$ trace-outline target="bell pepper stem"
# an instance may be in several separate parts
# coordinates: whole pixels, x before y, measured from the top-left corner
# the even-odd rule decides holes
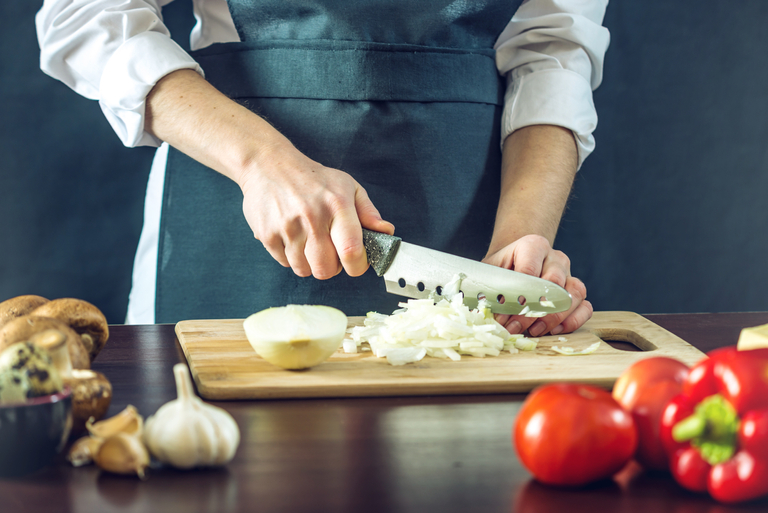
[[[672,430],[672,437],[678,443],[688,441],[697,448],[703,459],[712,465],[725,461],[731,458],[735,451],[737,442],[736,437],[739,424],[739,417],[732,405],[719,394],[715,394],[706,398],[696,406],[693,414],[677,423]]]
[[[691,440],[704,434],[707,427],[707,420],[698,414],[694,414],[680,421],[673,427],[672,434],[673,439],[678,442],[682,442]]]

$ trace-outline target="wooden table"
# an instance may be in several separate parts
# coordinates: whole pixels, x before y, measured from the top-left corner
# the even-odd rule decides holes
[[[518,461],[509,436],[524,394],[486,396],[334,399],[231,402],[215,403],[231,412],[241,428],[242,441],[234,461],[224,468],[183,472],[170,469],[152,469],[146,481],[102,473],[94,467],[72,468],[64,461],[26,478],[0,480],[0,511],[79,512],[235,512],[455,512],[529,512],[536,513],[590,511],[681,512],[768,511],[768,499],[733,508],[719,505],[704,496],[691,494],[678,487],[668,475],[626,471],[621,478],[580,490],[555,489],[536,483]],[[171,367],[184,359],[171,325],[113,326],[110,341],[93,366],[107,375],[115,387],[110,416],[132,403],[144,415],[152,414],[160,405],[176,397]],[[646,317],[705,351],[736,343],[741,327],[768,323],[768,313],[650,315]]]

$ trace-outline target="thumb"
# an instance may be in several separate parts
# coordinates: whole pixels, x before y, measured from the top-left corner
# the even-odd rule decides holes
[[[355,196],[355,206],[361,226],[367,229],[392,235],[394,234],[394,224],[383,220],[377,208],[374,206],[363,187],[358,185]]]

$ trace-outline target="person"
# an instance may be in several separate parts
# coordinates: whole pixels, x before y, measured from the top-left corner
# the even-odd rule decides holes
[[[127,323],[175,322],[187,318],[241,317],[275,304],[310,303],[334,305],[349,315],[393,311],[400,299],[384,292],[383,282],[368,270],[360,228],[397,234],[407,241],[544,278],[565,287],[574,298],[571,310],[537,319],[515,316],[498,318],[512,334],[527,331],[531,336],[572,332],[593,314],[584,283],[571,275],[569,258],[552,245],[577,169],[593,149],[596,120],[592,91],[599,85],[610,34],[601,24],[608,0],[492,0],[468,2],[450,0],[345,2],[337,0],[194,0],[195,25],[189,55],[174,42],[162,21],[162,0],[46,0],[36,17],[42,70],[99,104],[119,137],[126,146],[159,145],[148,181],[144,225],[136,256]]]

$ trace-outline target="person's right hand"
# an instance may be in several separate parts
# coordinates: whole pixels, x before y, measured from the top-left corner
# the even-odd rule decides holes
[[[359,276],[367,270],[368,264],[362,240],[362,227],[390,234],[394,233],[394,225],[383,220],[362,186],[345,172],[324,166],[305,156],[289,143],[270,150],[241,179],[241,188],[244,194],[243,207],[244,215],[255,236],[278,263],[292,269],[298,276],[305,277],[311,275],[318,279],[328,279],[340,273],[342,269],[351,276]]]
[[[351,276],[359,276],[367,270],[367,259],[362,240],[361,226],[376,231],[392,234],[395,227],[382,219],[363,188],[348,174],[319,164],[304,155],[264,119],[221,93],[195,71],[183,68],[166,75],[155,85],[147,96],[145,127],[146,131],[237,183],[244,194],[243,211],[254,235],[281,265],[292,268],[297,275],[328,279],[338,274],[343,269]]]

